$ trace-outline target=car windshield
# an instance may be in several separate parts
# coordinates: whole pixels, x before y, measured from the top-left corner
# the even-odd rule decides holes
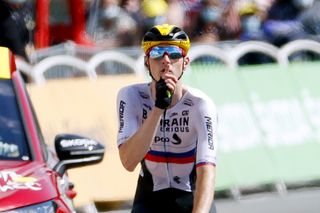
[[[26,136],[19,109],[14,90],[12,81],[8,80],[0,79],[0,160],[30,160],[30,154],[27,141]]]

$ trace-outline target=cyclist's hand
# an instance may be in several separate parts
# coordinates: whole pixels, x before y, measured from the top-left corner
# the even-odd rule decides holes
[[[165,81],[161,78],[160,80],[156,82],[156,97],[155,106],[161,109],[165,109],[169,107],[172,101],[172,94],[167,86]]]

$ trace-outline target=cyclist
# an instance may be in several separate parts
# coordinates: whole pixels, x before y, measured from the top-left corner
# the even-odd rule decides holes
[[[164,24],[155,26],[146,32],[142,41],[142,47],[145,53],[145,64],[152,79],[151,83],[136,84],[124,87],[119,91],[117,101],[119,125],[117,140],[120,158],[124,167],[129,171],[133,171],[141,161],[141,170],[132,209],[132,213],[206,212],[216,212],[213,204],[216,160],[216,136],[217,118],[215,105],[204,93],[197,89],[185,86],[180,80],[189,62],[188,51],[190,47],[190,41],[186,33],[176,26]]]

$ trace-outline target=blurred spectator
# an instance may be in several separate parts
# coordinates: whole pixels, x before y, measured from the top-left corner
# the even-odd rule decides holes
[[[95,32],[96,28],[97,30],[98,18],[99,2],[98,0],[84,0],[85,15],[86,23],[86,31],[93,39]]]
[[[185,11],[182,4],[180,0],[167,0],[168,6],[167,14],[166,16],[167,18],[166,23],[177,26],[180,28],[183,28],[184,26],[185,15]]]
[[[243,41],[257,40],[261,41],[265,41],[264,34],[262,28],[262,24],[266,13],[267,7],[260,7],[255,0],[242,0],[239,4],[238,9],[239,7],[239,13],[241,25],[241,29],[240,40]],[[259,64],[270,63],[274,62],[274,59],[267,55],[262,53],[256,52],[250,52],[241,57],[238,62],[240,65],[249,64]]]
[[[305,10],[303,10],[298,18],[302,25],[303,30],[306,35],[306,39],[311,39],[320,42],[320,12],[319,14],[320,8],[320,0],[308,0],[310,1],[305,1],[305,6],[308,5]],[[292,60],[298,61],[296,60],[302,61],[319,60],[319,54],[309,51],[299,52],[301,53],[297,56],[291,57],[291,61]]]
[[[203,6],[199,14],[197,26],[196,30],[195,35],[192,39],[196,42],[200,42],[204,43],[215,42],[220,40],[219,34],[219,30],[221,19],[222,10],[220,0],[202,0]]]
[[[154,26],[159,24],[163,24],[166,23],[175,25],[182,28],[184,27],[185,13],[184,7],[183,6],[181,2],[181,0],[143,0],[141,4],[141,8],[142,20],[143,26],[142,27],[144,32]]]
[[[137,32],[137,24],[135,20],[122,8],[121,8],[119,4],[119,0],[102,0],[102,4],[99,10],[98,15],[98,25],[97,30],[94,34],[95,40],[98,46],[107,47],[129,46],[137,44],[136,36]]]
[[[34,27],[34,23],[32,18],[31,11],[27,4],[25,4],[25,0],[1,0],[0,3],[0,46],[4,46],[10,48],[15,55],[19,56],[23,59],[28,61],[26,49],[27,45],[32,39],[32,31]]]
[[[276,0],[269,10],[265,21],[263,27],[265,34],[267,40],[271,43],[275,45],[280,47],[290,41],[301,38],[307,37],[303,31],[302,25],[298,18],[302,11],[306,9],[310,3],[310,1],[300,0]]]
[[[315,40],[320,41],[320,0],[315,0],[312,5],[302,12],[300,16],[299,15],[299,20],[302,24],[303,29],[306,34],[307,34],[307,38]]]
[[[240,17],[239,17],[237,4],[239,0],[228,0],[225,5],[223,10],[221,23],[220,30],[220,39],[223,40],[235,40],[239,39],[239,38],[241,31]]]
[[[140,24],[140,26],[138,26],[137,27],[137,31],[135,36],[137,39],[137,42],[140,42],[138,41],[139,39],[137,38],[141,38],[142,36],[143,29],[141,29],[141,23],[143,22],[143,16],[141,12],[141,0],[122,0],[120,4],[120,7],[124,9],[128,14],[129,15],[134,19],[137,24],[138,25]]]
[[[122,0],[120,4],[120,8],[121,7],[138,23],[140,23],[142,19],[141,10],[140,12],[141,4],[141,0]]]
[[[266,18],[267,14],[268,11],[273,4],[275,0],[254,0],[255,5],[256,4],[260,14],[261,19],[264,20]]]
[[[241,27],[241,31],[240,40],[244,41],[251,40],[264,40],[264,35],[262,29],[262,22],[263,22],[260,11],[257,5],[254,1],[243,1],[239,6],[239,12]]]
[[[183,25],[183,28],[186,33],[192,37],[194,33],[197,28],[198,20],[199,13],[202,7],[202,0],[180,0],[183,10],[184,8],[185,17]]]
[[[166,23],[167,19],[166,18],[168,7],[168,3],[164,0],[142,0],[141,7],[141,12],[143,16],[142,27],[143,34],[149,29],[154,26],[160,24]]]

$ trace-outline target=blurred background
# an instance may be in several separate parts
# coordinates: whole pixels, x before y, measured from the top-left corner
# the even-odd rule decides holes
[[[71,170],[68,175],[74,181],[78,194],[74,202],[80,212],[104,212],[125,209],[121,212],[129,212],[136,184],[139,168],[132,173],[125,171],[121,166],[116,145],[117,122],[115,101],[118,90],[128,84],[150,80],[144,66],[140,42],[145,31],[155,24],[170,23],[183,28],[190,36],[192,44],[189,54],[192,63],[184,75],[184,82],[207,93],[217,105],[219,118],[218,135],[218,157],[215,199],[218,212],[320,212],[320,153],[320,42],[320,0],[0,0],[0,45],[10,47],[16,56],[17,67],[23,74],[47,143],[52,144],[55,135],[59,133],[79,133],[97,139],[106,145],[106,155],[102,163],[91,167]]]

